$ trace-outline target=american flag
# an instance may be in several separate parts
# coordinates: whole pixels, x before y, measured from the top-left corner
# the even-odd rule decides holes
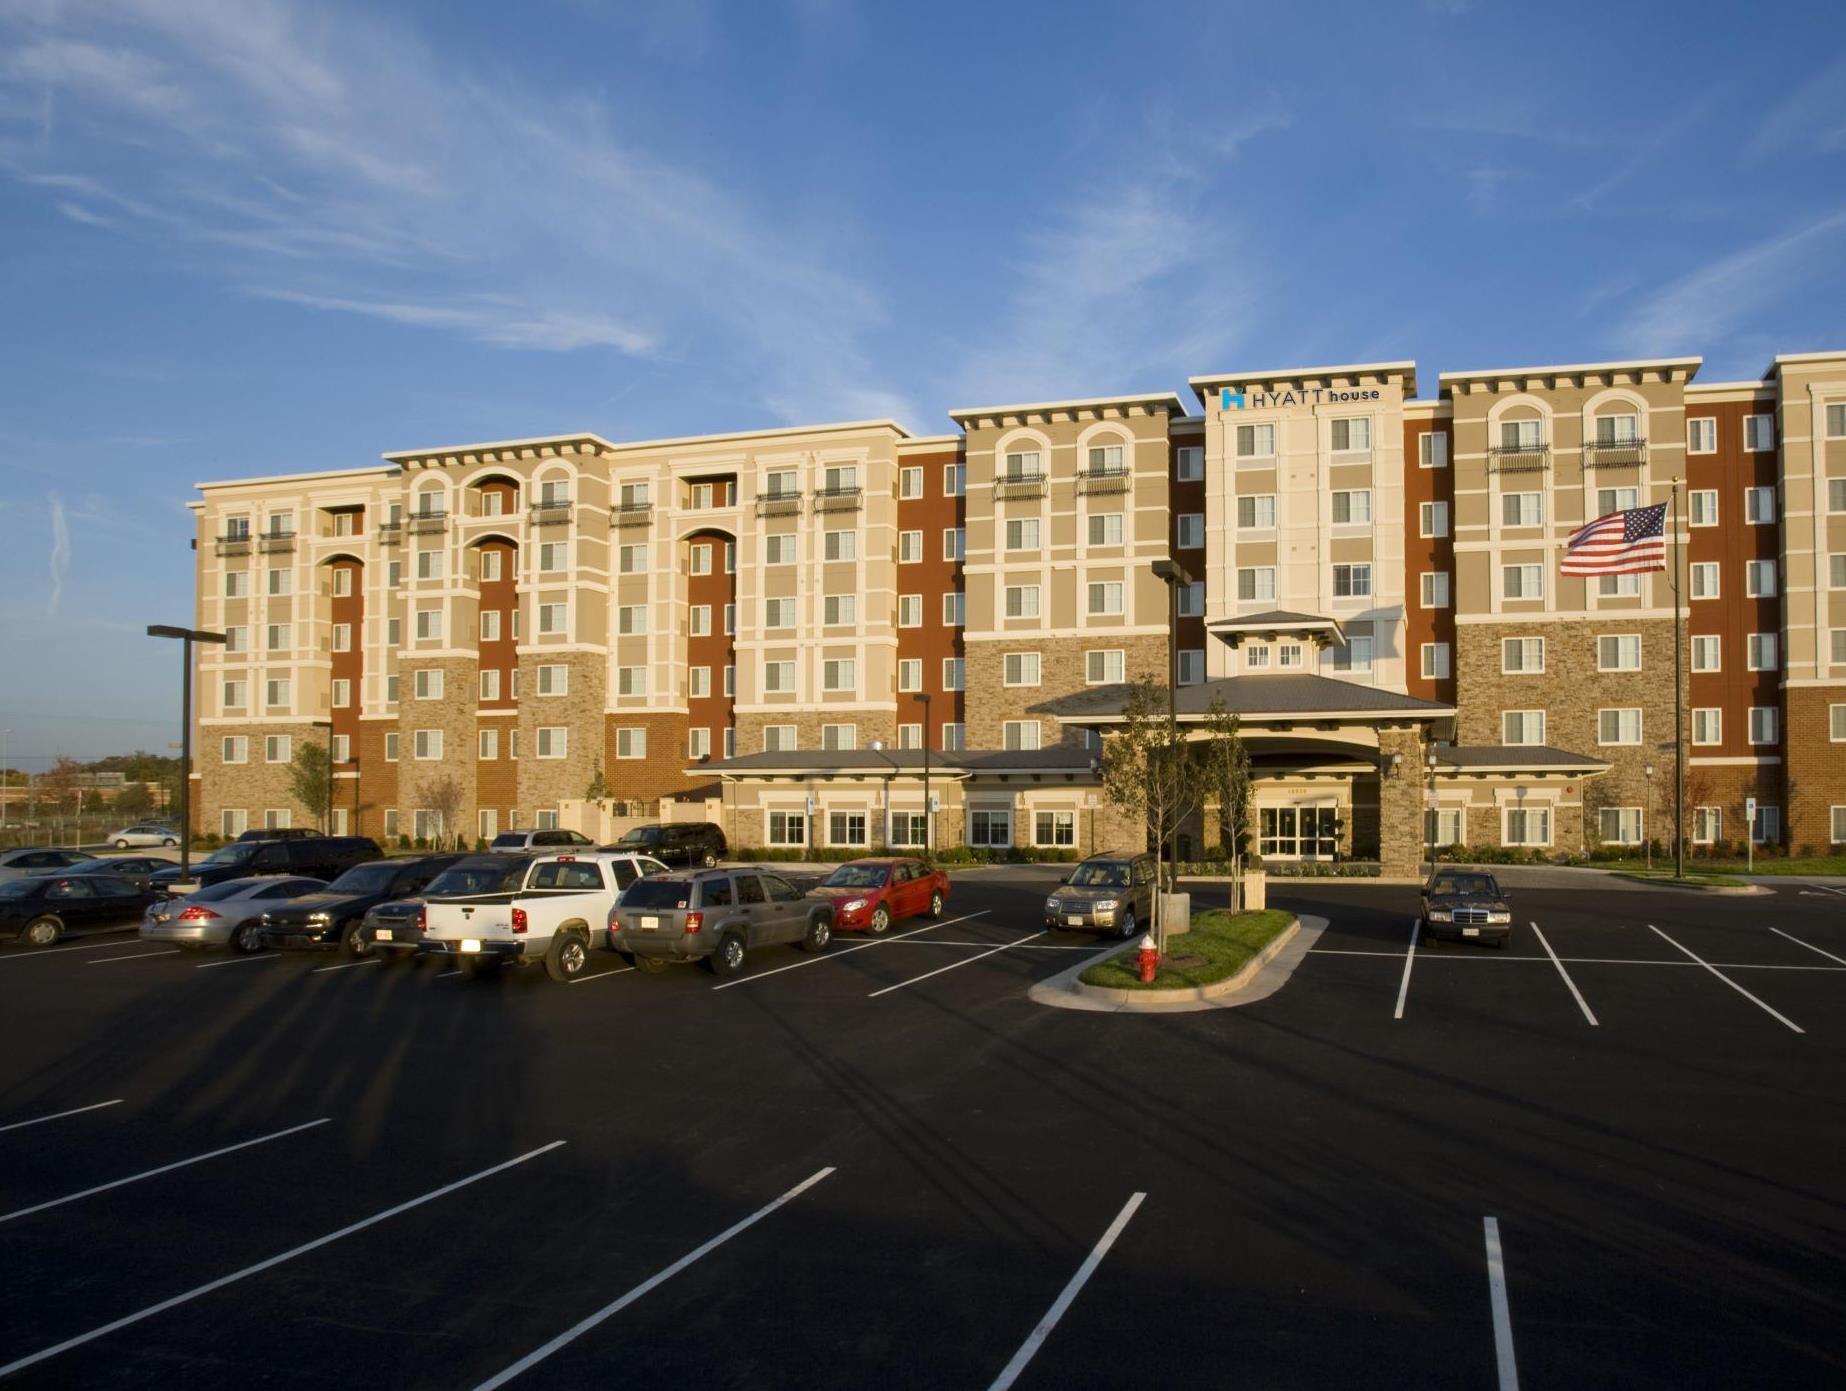
[[[1637,573],[1666,569],[1664,527],[1668,504],[1663,503],[1615,512],[1596,519],[1569,536],[1559,570],[1562,575],[1586,576]]]

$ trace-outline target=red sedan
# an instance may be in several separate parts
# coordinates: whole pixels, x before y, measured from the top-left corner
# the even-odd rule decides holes
[[[894,920],[921,915],[940,917],[948,898],[951,883],[946,873],[913,858],[865,858],[841,864],[812,893],[834,901],[833,929],[837,930],[863,930],[875,935],[885,934]]]

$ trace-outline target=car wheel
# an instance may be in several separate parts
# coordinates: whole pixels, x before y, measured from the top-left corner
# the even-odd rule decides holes
[[[342,953],[350,959],[363,959],[374,954],[374,948],[369,938],[364,935],[363,926],[358,922],[350,922],[341,930],[340,945]]]
[[[545,970],[554,982],[565,983],[583,974],[589,962],[588,947],[581,937],[575,934],[561,933],[555,936],[545,958]]]
[[[670,964],[665,959],[637,954],[634,957],[634,965],[640,970],[649,974],[659,974],[665,972]]]
[[[168,838],[162,841],[163,848],[177,848],[178,843],[176,839],[172,838]]]
[[[928,914],[933,920],[941,917],[944,906],[943,894],[938,890],[932,894]]]
[[[129,842],[125,839],[118,838],[112,842],[114,848],[121,849],[125,849],[129,848]]]
[[[1124,910],[1123,914],[1118,923],[1116,933],[1118,939],[1126,941],[1132,939],[1135,935],[1137,927],[1137,920],[1132,907]]]
[[[740,973],[745,963],[746,951],[743,939],[734,933],[726,932],[720,940],[715,951],[706,958],[706,965],[714,974],[727,977],[734,977]]]
[[[26,944],[36,947],[48,947],[55,944],[62,935],[63,925],[59,919],[54,916],[45,916],[33,920],[26,927],[21,938]]]
[[[885,905],[880,904],[875,907],[868,925],[869,932],[875,936],[882,936],[888,931],[891,924],[890,915]]]
[[[830,921],[824,916],[817,915],[811,920],[806,933],[798,945],[804,952],[823,952],[830,943],[832,934]]]
[[[717,856],[708,851],[703,854],[701,859],[701,863],[703,867],[708,869],[713,868],[718,864]]]
[[[254,922],[247,922],[236,927],[231,934],[228,944],[233,952],[240,954],[251,954],[263,949],[264,943],[262,939],[260,927]]]

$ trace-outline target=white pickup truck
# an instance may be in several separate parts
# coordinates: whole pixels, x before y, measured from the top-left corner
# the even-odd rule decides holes
[[[476,975],[494,972],[506,965],[544,964],[551,979],[565,983],[581,975],[589,965],[592,942],[599,937],[623,891],[640,877],[667,870],[665,865],[649,856],[591,851],[559,854],[535,861],[523,887],[517,891],[432,899],[425,905],[420,953],[457,960]]]

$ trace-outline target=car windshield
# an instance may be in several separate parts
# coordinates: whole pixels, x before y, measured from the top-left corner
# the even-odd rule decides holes
[[[517,848],[525,846],[527,839],[526,833],[518,832],[504,833],[495,837],[491,844],[495,848]]]
[[[835,869],[823,882],[824,887],[856,888],[872,888],[885,886],[888,876],[887,866],[844,864]]]
[[[191,901],[204,902],[215,902],[231,898],[248,891],[255,881],[233,879],[200,889],[188,896]]]
[[[1115,888],[1126,887],[1129,881],[1127,866],[1116,863],[1086,863],[1079,866],[1068,881],[1073,887],[1086,888]]]
[[[1494,882],[1489,876],[1476,874],[1439,875],[1434,884],[1434,893],[1464,896],[1492,896],[1495,892]]]
[[[522,858],[508,862],[503,856],[499,863],[490,865],[474,864],[458,864],[443,871],[424,889],[425,897],[435,897],[506,891],[521,887],[530,862]]]
[[[45,881],[31,878],[23,878],[0,882],[0,899],[24,898],[32,896],[42,889]]]
[[[626,845],[648,846],[654,844],[660,837],[660,827],[638,827],[631,830],[619,839],[617,844]]]
[[[685,880],[665,879],[640,879],[628,887],[622,898],[622,908],[637,908],[683,909],[689,905],[692,885]]]
[[[398,872],[398,866],[388,863],[375,863],[357,866],[343,873],[328,886],[328,892],[352,894],[373,894],[387,891]]]
[[[248,861],[256,854],[261,842],[237,842],[223,847],[211,853],[201,864],[215,866],[238,865]]]
[[[121,862],[114,862],[101,858],[92,858],[79,861],[69,867],[69,872],[81,874],[119,872],[121,868]]]

